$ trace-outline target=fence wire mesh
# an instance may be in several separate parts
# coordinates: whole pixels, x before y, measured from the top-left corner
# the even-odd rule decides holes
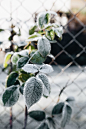
[[[53,46],[52,47],[51,53],[55,56],[55,60],[48,60],[48,63],[52,65],[54,69],[53,73],[48,75],[50,83],[51,83],[51,93],[48,99],[42,98],[36,105],[32,106],[30,110],[41,109],[41,110],[45,110],[45,112],[49,112],[54,104],[56,103],[58,99],[58,95],[62,87],[63,87],[67,84],[68,85],[66,89],[64,91],[60,99],[62,101],[63,101],[69,96],[73,96],[75,99],[75,103],[73,107],[73,113],[72,118],[70,122],[66,127],[65,129],[86,129],[86,0],[32,0],[0,0],[0,28],[5,29],[6,29],[6,31],[2,33],[0,33],[0,41],[6,42],[2,44],[2,47],[0,44],[1,49],[3,50],[7,49],[8,45],[6,44],[7,38],[10,34],[9,30],[9,26],[13,23],[16,26],[20,26],[21,28],[21,41],[26,39],[28,36],[28,32],[30,24],[31,26],[36,21],[36,17],[38,13],[42,11],[51,10],[55,11],[58,15],[54,21],[63,26],[64,30],[63,39],[54,44],[50,44]],[[13,117],[13,129],[17,128],[18,129],[23,129],[24,117],[24,101],[22,96],[20,96],[19,100],[16,105],[14,105],[12,109]],[[8,108],[3,107],[2,103],[0,99],[0,129],[9,129],[10,127],[9,123],[10,115],[10,109]],[[1,98],[3,92],[5,88],[4,84],[6,79],[7,73],[2,71],[2,65],[4,58],[5,52],[0,51],[0,98]],[[29,117],[28,120],[27,129],[34,129],[39,123],[36,122],[34,126],[33,121]]]

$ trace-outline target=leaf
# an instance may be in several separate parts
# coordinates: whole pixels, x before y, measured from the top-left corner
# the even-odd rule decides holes
[[[38,17],[37,18],[37,23],[40,29],[43,29],[45,25],[49,23],[50,21],[50,14],[46,12],[42,12],[44,13],[39,13]]]
[[[52,115],[56,115],[61,114],[64,106],[64,102],[61,102],[57,103],[57,105],[55,105],[52,111]]]
[[[20,93],[23,95],[23,92],[25,83],[23,83],[19,88]]]
[[[48,97],[51,91],[50,84],[46,75],[44,74],[40,74],[42,73],[38,74],[37,73],[37,77],[41,79],[44,85],[44,92],[43,93],[44,97]]]
[[[55,34],[61,39],[62,39],[63,29],[62,27],[57,27],[59,28],[54,28]]]
[[[55,60],[55,57],[51,54],[48,55],[46,55],[54,60]]]
[[[45,112],[37,110],[29,112],[29,116],[37,121],[41,121],[45,119]]]
[[[43,93],[43,85],[42,81],[34,77],[30,77],[32,78],[28,79],[26,83],[25,82],[24,93],[25,101],[28,108],[29,108],[34,104],[39,101],[39,100],[41,97]]]
[[[15,85],[20,85],[20,84],[19,80],[16,80],[14,84]]]
[[[34,75],[32,74],[27,73],[24,71],[20,71],[18,79],[23,82],[25,82],[32,76]]]
[[[49,53],[50,55],[51,47],[50,43],[46,37],[42,37],[42,38],[38,40],[38,45],[37,43],[38,50],[43,57],[46,57]]]
[[[55,36],[55,33],[53,29],[52,29],[48,31],[46,31],[46,37],[50,40],[54,40]]]
[[[5,31],[4,29],[0,29],[0,32]]]
[[[57,43],[57,41],[55,40],[49,40],[50,43]]]
[[[53,11],[47,11],[47,13],[57,16],[57,13]]]
[[[16,72],[11,72],[7,78],[6,83],[6,87],[11,87],[9,86],[14,85],[14,82],[15,84],[17,77],[18,79],[18,73]]]
[[[5,90],[2,96],[2,99],[4,106],[9,107],[13,106],[18,100],[19,96],[18,87],[13,85],[13,86],[10,87]]]
[[[40,51],[36,51],[32,56],[30,59],[30,62],[34,64],[41,64],[47,59],[43,57],[42,56],[39,52]]]
[[[73,97],[68,97],[65,101],[69,103],[70,105],[74,105],[73,104],[75,100],[75,98]]]
[[[52,66],[47,64],[43,64],[40,68],[39,71],[45,73],[49,73],[53,72],[53,67]]]
[[[29,30],[29,35],[32,35],[35,31],[37,27],[37,25],[32,26]]]
[[[44,122],[36,129],[49,129],[48,124]]]
[[[19,58],[18,54],[16,53],[14,53],[11,59],[11,62],[15,65],[16,65]]]
[[[61,127],[63,127],[63,129],[68,122],[69,124],[69,122],[71,118],[72,113],[72,109],[70,105],[66,104],[65,104],[63,109],[62,116]]]
[[[25,72],[30,73],[34,73],[38,72],[38,67],[34,64],[26,64],[26,66],[25,64],[23,68],[22,68]]]
[[[36,41],[41,38],[41,35],[37,33],[33,33],[35,34],[30,35],[26,41],[28,42],[32,41]]]
[[[29,50],[25,49],[26,50],[23,50],[19,52],[18,51],[18,55],[25,57],[28,57]]]
[[[47,119],[49,123],[49,127],[52,129],[56,129],[55,124],[55,120],[54,122],[53,118],[49,117]]]
[[[28,62],[29,58],[27,57],[22,57],[18,60],[17,65],[18,66],[16,67],[21,68]]]
[[[13,54],[13,52],[8,52],[5,56],[4,61],[4,65],[3,63],[4,67],[5,69],[8,65],[8,62],[11,57]]]

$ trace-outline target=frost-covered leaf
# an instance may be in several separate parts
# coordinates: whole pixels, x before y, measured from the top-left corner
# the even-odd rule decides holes
[[[55,60],[55,57],[51,54],[48,55],[46,55],[54,60]]]
[[[16,53],[14,53],[11,59],[11,62],[15,65],[16,65],[19,58],[18,54]]]
[[[13,52],[8,52],[5,56],[4,60],[4,64],[3,65],[5,69],[8,65],[8,62],[11,57],[13,54]]]
[[[50,14],[46,12],[42,12],[44,13],[39,13],[38,17],[37,18],[37,23],[40,29],[43,29],[45,25],[49,23],[50,21]]]
[[[73,104],[75,100],[75,98],[73,97],[68,97],[65,101],[69,103],[70,105],[74,105]]]
[[[38,67],[34,64],[26,64],[26,66],[25,64],[23,68],[22,68],[25,72],[30,73],[34,73],[38,72]]]
[[[57,16],[57,13],[53,11],[47,11],[47,13]]]
[[[54,40],[55,36],[55,33],[53,29],[46,31],[46,37],[50,40]]]
[[[57,41],[55,40],[49,40],[50,43],[57,43]]]
[[[30,35],[26,41],[28,42],[32,41],[36,41],[40,39],[41,37],[41,35],[37,33],[33,33],[35,34]]]
[[[45,112],[44,111],[37,110],[29,112],[29,116],[37,121],[41,121],[45,119]]]
[[[20,93],[23,95],[23,92],[25,83],[23,83],[19,88]]]
[[[46,75],[44,74],[40,74],[42,73],[38,74],[37,73],[37,77],[41,79],[44,85],[44,92],[43,93],[44,97],[48,97],[51,91],[50,84],[48,79]]]
[[[28,57],[29,50],[25,49],[26,50],[23,50],[19,52],[17,52],[17,54],[24,57]]]
[[[54,106],[54,107],[52,111],[52,115],[56,115],[61,114],[64,106],[64,102],[60,102],[58,103]]]
[[[38,45],[37,43],[38,50],[43,57],[46,57],[49,53],[50,55],[51,47],[50,43],[46,37],[42,37],[42,38],[38,40]]]
[[[4,105],[4,106],[9,107],[13,106],[18,100],[19,96],[18,87],[13,85],[13,86],[10,87],[5,90],[2,96],[2,101]]]
[[[47,119],[49,124],[48,125],[50,129],[56,129],[55,122],[53,119],[54,118],[48,117]]]
[[[18,66],[16,67],[21,68],[28,62],[29,58],[27,57],[22,57],[18,60],[17,65]]]
[[[35,31],[37,27],[37,25],[33,25],[35,26],[30,27],[29,31],[29,35],[32,35]]]
[[[61,39],[62,39],[63,29],[62,27],[56,27],[58,28],[54,28],[55,34]]]
[[[43,64],[40,68],[39,71],[45,73],[49,73],[53,72],[53,67],[52,66],[47,64]]]
[[[39,101],[39,100],[41,97],[43,93],[43,84],[41,80],[34,77],[31,77],[30,80],[29,78],[25,84],[24,89],[24,95],[26,104],[29,109],[33,104],[34,104]]]
[[[30,59],[30,63],[31,62],[34,64],[41,64],[47,59],[43,57],[42,56],[39,52],[40,51],[36,51],[32,56]]]
[[[48,124],[45,122],[44,122],[37,128],[35,129],[49,129]]]
[[[16,72],[11,72],[8,76],[6,82],[6,87],[11,87],[9,86],[14,85],[14,82],[15,84],[17,77],[18,79],[18,73]]]
[[[69,122],[71,118],[72,113],[72,109],[70,105],[66,104],[65,104],[63,108],[62,115],[61,127],[65,128],[63,127],[65,127],[68,122],[69,124]]]

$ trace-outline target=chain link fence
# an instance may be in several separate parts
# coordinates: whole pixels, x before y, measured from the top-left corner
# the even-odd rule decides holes
[[[0,33],[0,41],[4,42],[5,41],[4,45],[0,46],[2,49],[5,45],[5,49],[3,49],[3,50],[7,49],[8,45],[6,44],[7,38],[10,34],[9,29],[9,25],[10,27],[12,23],[16,26],[20,26],[21,28],[21,41],[25,40],[28,36],[28,34],[29,26],[33,24],[36,20],[36,17],[39,12],[48,10],[52,10],[56,12],[58,14],[55,20],[58,24],[62,25],[64,29],[63,39],[54,44],[51,44],[52,48],[51,53],[55,56],[55,60],[48,60],[47,62],[52,65],[54,69],[53,73],[48,75],[50,83],[51,83],[51,93],[48,99],[44,98],[43,98],[36,104],[30,108],[30,110],[41,109],[41,110],[45,110],[45,112],[49,112],[54,104],[57,102],[59,93],[63,86],[64,87],[67,83],[67,88],[66,88],[61,96],[61,101],[63,101],[69,96],[73,96],[75,99],[75,103],[73,107],[73,113],[72,118],[70,122],[66,127],[65,129],[86,129],[86,0],[32,0],[0,0],[0,28],[4,29],[7,31]],[[22,96],[20,96],[19,100],[16,105],[14,105],[12,109],[13,117],[13,129],[23,129],[24,117],[24,106],[25,104]],[[10,115],[10,108],[6,108],[2,106],[1,98],[0,100],[0,129],[9,129],[10,127],[9,123]],[[7,73],[2,71],[3,63],[5,52],[0,51],[0,99],[5,88],[4,84],[6,79]],[[33,121],[29,117],[28,120],[27,129],[35,129],[35,128],[39,123],[36,122],[34,126]]]

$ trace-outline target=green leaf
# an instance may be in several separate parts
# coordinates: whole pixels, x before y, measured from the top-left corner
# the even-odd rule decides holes
[[[25,84],[24,89],[24,95],[26,104],[29,109],[33,104],[34,104],[39,101],[43,93],[43,85],[42,81],[34,77],[31,77],[30,80],[29,78]]]
[[[51,91],[50,84],[46,75],[41,73],[36,75],[38,76],[37,77],[41,79],[44,85],[44,92],[43,93],[44,97],[48,97]]]
[[[27,57],[22,57],[18,60],[17,65],[18,66],[16,67],[21,68],[28,62],[29,58]]]
[[[50,40],[54,40],[55,36],[55,33],[53,29],[52,29],[48,31],[46,31],[46,37]]]
[[[62,116],[61,127],[64,128],[65,127],[68,122],[69,124],[69,122],[71,118],[72,113],[72,109],[70,105],[66,104],[65,104],[63,109]]]
[[[42,13],[40,13],[37,18],[37,23],[40,29],[43,29],[45,25],[49,23],[50,21],[50,14],[46,12]]]
[[[35,31],[37,29],[37,25],[32,26],[29,30],[29,35],[32,35]]]
[[[42,38],[38,40],[38,45],[37,43],[38,50],[43,57],[46,57],[49,53],[50,55],[51,47],[50,43],[46,37],[42,37]]]
[[[29,50],[25,49],[26,50],[23,50],[19,52],[17,52],[17,54],[24,57],[28,57]]]
[[[36,129],[49,129],[48,124],[44,122]]]
[[[49,123],[49,128],[54,129],[56,129],[55,124],[55,120],[54,122],[53,118],[49,117],[47,119]]]
[[[47,64],[43,64],[40,68],[39,71],[47,74],[48,73],[54,72],[53,71],[53,67],[52,66]]]
[[[23,92],[25,83],[23,83],[19,88],[20,93],[23,95]]]
[[[18,100],[19,96],[18,87],[16,86],[12,86],[8,88],[4,91],[4,92],[2,96],[2,101],[4,105],[4,106],[9,107],[13,106]]]
[[[59,28],[54,28],[55,33],[58,37],[58,38],[62,39],[63,29],[62,27],[57,27]]]
[[[37,110],[29,112],[29,116],[37,121],[41,121],[45,119],[45,112]]]
[[[62,113],[64,105],[64,102],[60,102],[56,105],[55,105],[52,111],[52,115],[57,115]]]
[[[13,54],[13,52],[8,52],[5,56],[4,61],[4,65],[3,63],[4,67],[5,69],[8,65],[8,62],[11,57]]]
[[[15,65],[16,65],[19,58],[18,54],[16,53],[14,53],[11,59],[11,62]]]
[[[16,80],[18,77],[19,76],[17,72],[11,72],[7,78],[6,83],[6,87],[10,87],[11,85],[15,85],[13,84],[17,81]]]
[[[22,68],[25,72],[30,73],[34,73],[38,72],[38,67],[34,64],[26,64],[26,66],[25,64],[23,68]]]
[[[29,61],[34,64],[41,64],[47,59],[43,57],[42,56],[39,52],[40,51],[36,51],[32,56]]]
[[[18,79],[23,82],[25,82],[32,76],[34,75],[32,74],[27,73],[24,71],[20,71]]]
[[[20,84],[19,80],[16,80],[14,84],[15,85],[20,85]]]
[[[30,35],[26,41],[28,42],[32,41],[36,41],[41,38],[41,35],[35,32],[34,34]]]
[[[0,29],[0,32],[5,31],[4,29]]]

